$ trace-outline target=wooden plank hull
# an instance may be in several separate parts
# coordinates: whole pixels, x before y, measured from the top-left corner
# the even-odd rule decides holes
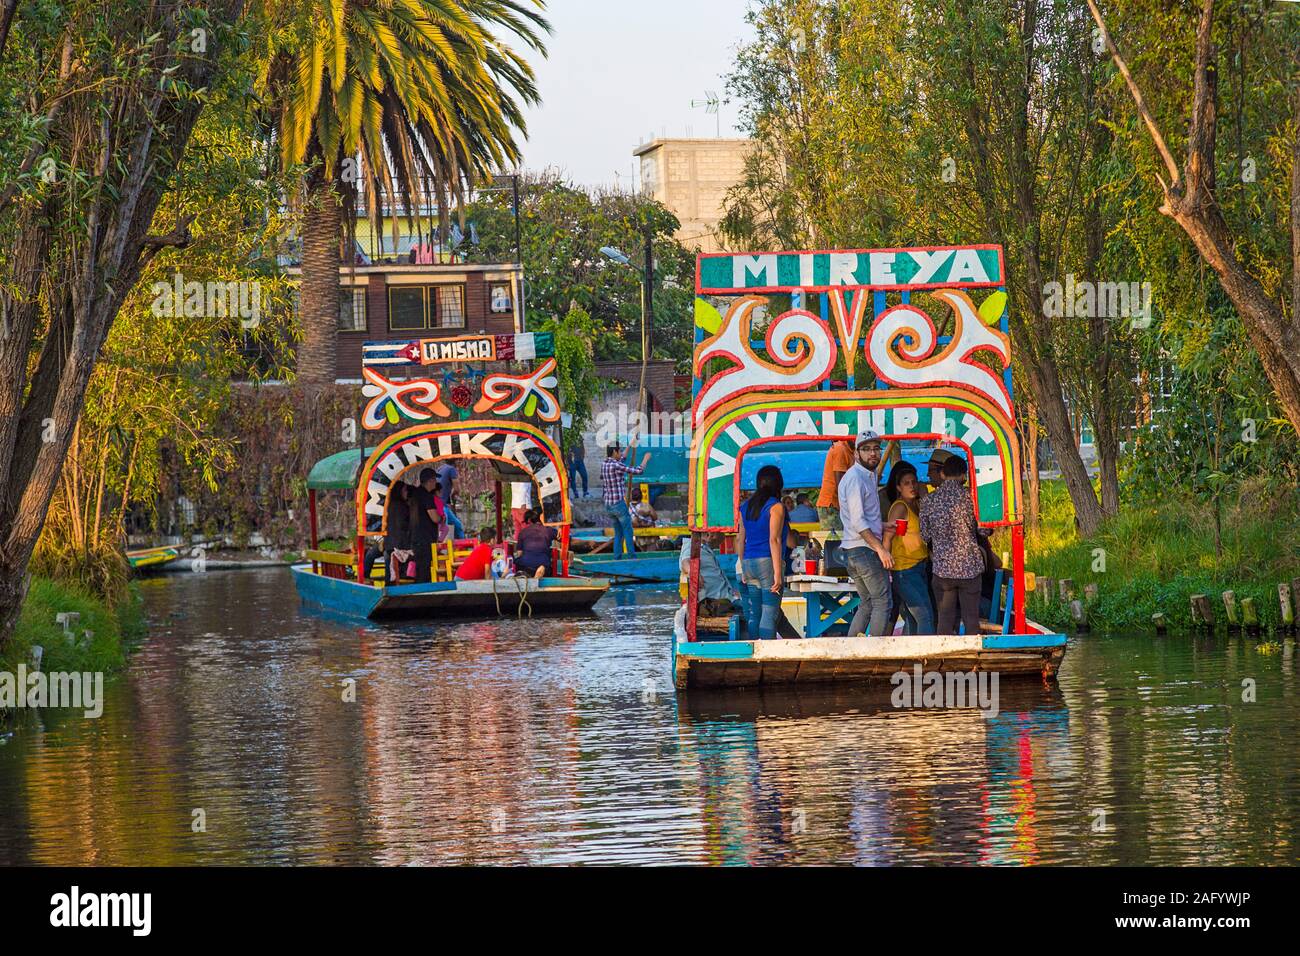
[[[936,636],[841,637],[760,641],[676,641],[674,647],[674,682],[677,687],[738,687],[811,682],[851,681],[887,683],[894,674],[920,665],[924,671],[996,671],[1000,676],[1054,679],[1066,650],[1066,637],[1038,631],[1024,635],[995,634]]]
[[[462,581],[380,587],[313,573],[309,564],[293,567],[296,588],[304,605],[336,614],[372,619],[397,618],[480,618],[525,613],[587,612],[609,589],[609,581],[582,577],[530,579],[509,579],[494,581]]]

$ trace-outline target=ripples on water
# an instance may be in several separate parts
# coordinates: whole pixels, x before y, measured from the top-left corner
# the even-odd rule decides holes
[[[1088,637],[1073,641],[1056,689],[1004,683],[996,718],[971,710],[895,710],[885,693],[838,687],[674,695],[668,673],[668,640],[677,595],[671,590],[633,589],[612,593],[587,618],[381,626],[339,622],[301,612],[287,571],[165,576],[142,584],[153,629],[124,676],[111,682],[103,718],[89,721],[61,712],[28,715],[0,731],[0,864],[373,863],[705,863],[1158,864],[1295,863],[1300,785],[1294,643],[1267,657],[1247,638]],[[1242,703],[1242,678],[1255,679],[1258,703]],[[195,808],[206,815],[206,832],[192,832]],[[343,701],[348,679],[355,680],[356,702]]]

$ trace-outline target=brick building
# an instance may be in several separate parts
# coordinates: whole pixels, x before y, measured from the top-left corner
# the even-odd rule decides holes
[[[522,268],[512,263],[388,264],[340,266],[341,289],[336,378],[340,382],[360,381],[363,342],[449,337],[476,333],[507,334],[524,330],[521,300]],[[287,270],[292,276],[300,271],[295,267]]]

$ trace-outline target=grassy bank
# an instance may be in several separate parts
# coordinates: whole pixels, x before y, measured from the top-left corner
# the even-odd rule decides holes
[[[1090,626],[1099,629],[1150,628],[1152,614],[1163,611],[1171,628],[1191,627],[1190,595],[1202,592],[1211,598],[1218,621],[1224,620],[1221,592],[1233,589],[1238,599],[1252,597],[1265,627],[1276,627],[1281,618],[1276,585],[1300,577],[1300,496],[1295,489],[1261,484],[1247,487],[1221,505],[1221,548],[1216,555],[1213,507],[1177,492],[1143,501],[1129,502],[1095,534],[1083,539],[1075,532],[1073,511],[1062,483],[1045,481],[1042,494],[1043,516],[1041,529],[1027,540],[1027,568],[1040,576],[1072,579],[1079,599],[1088,583],[1098,584],[1098,599],[1088,607]],[[1045,604],[1038,595],[1030,595],[1029,616],[1045,624],[1065,628],[1071,624],[1068,607],[1057,600]]]
[[[143,614],[134,595],[119,607],[113,607],[73,585],[44,578],[33,578],[14,637],[0,656],[0,669],[13,672],[19,662],[31,663],[33,646],[43,647],[42,671],[95,671],[110,672],[124,666],[128,649],[144,634]],[[75,612],[81,615],[71,640],[55,618],[60,612]]]

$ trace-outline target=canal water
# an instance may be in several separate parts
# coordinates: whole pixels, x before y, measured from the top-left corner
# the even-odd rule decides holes
[[[1293,864],[1300,860],[1300,728],[1294,641],[1264,655],[1248,637],[1083,636],[1072,641],[1056,689],[1002,683],[996,716],[975,710],[895,709],[885,693],[826,688],[676,695],[668,678],[668,641],[677,598],[672,589],[620,589],[580,618],[375,626],[326,619],[301,610],[286,570],[165,576],[142,583],[152,630],[125,674],[109,682],[103,716],[92,721],[67,712],[28,713],[0,730],[0,864],[1167,864]]]

